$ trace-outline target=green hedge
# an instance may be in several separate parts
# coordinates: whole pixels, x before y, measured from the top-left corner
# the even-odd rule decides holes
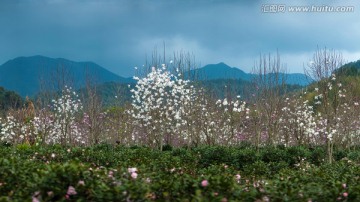
[[[65,148],[57,145],[46,147],[31,147],[27,145],[20,145],[16,147],[0,146],[0,201],[28,201],[37,199],[41,201],[257,201],[267,201],[306,201],[310,199],[314,201],[360,201],[360,182],[359,150],[337,150],[336,162],[332,164],[322,164],[324,156],[321,152],[325,149],[321,147],[310,148],[304,147],[265,147],[258,150],[250,146],[228,147],[218,147],[175,148],[164,151],[153,150],[145,147],[123,147],[107,145],[99,145],[92,147]],[[127,168],[137,168],[136,176],[132,176]],[[241,180],[237,179],[237,175],[241,175]],[[77,194],[71,194],[72,188]]]

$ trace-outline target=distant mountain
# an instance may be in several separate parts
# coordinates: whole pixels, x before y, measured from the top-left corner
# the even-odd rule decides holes
[[[196,79],[203,80],[228,79],[239,79],[247,81],[251,81],[251,80],[258,75],[254,74],[246,73],[245,72],[238,68],[229,66],[224,63],[219,63],[217,64],[211,64],[204,66],[204,67],[193,70],[191,70],[190,75],[193,75]],[[305,74],[297,73],[292,73],[290,74],[286,74],[285,73],[284,78],[286,78],[286,83],[292,85],[298,85],[305,86],[312,82],[311,81]],[[184,74],[187,75],[189,74]]]
[[[42,56],[33,56],[31,57],[19,57],[8,61],[0,66],[0,85],[10,90],[16,91],[22,96],[33,96],[40,91],[41,85],[47,87],[51,85],[55,85],[60,82],[71,81],[74,87],[78,88],[84,86],[88,79],[97,83],[111,82],[128,83],[134,82],[132,79],[119,76],[92,62],[76,62],[61,58],[50,58]]]
[[[87,81],[89,80],[94,83],[99,84],[115,82],[121,84],[126,84],[136,82],[131,78],[126,78],[119,76],[92,62],[76,62],[61,58],[52,58],[41,56],[33,56],[31,57],[19,57],[8,61],[0,66],[0,86],[18,93],[23,97],[28,96],[32,97],[42,90],[60,90],[55,86],[60,86],[63,84],[67,84],[78,89],[84,87]],[[186,75],[191,75],[196,77],[196,79],[204,81],[234,79],[240,81],[240,80],[248,82],[257,75],[246,73],[238,68],[228,66],[224,63],[219,63],[217,64],[210,64],[183,74]],[[295,84],[304,86],[310,83],[304,74],[286,74],[287,84]],[[219,82],[211,82],[215,84]]]
[[[193,70],[191,70],[192,74],[190,75],[196,75],[197,79],[204,80],[226,79],[237,79],[250,80],[252,77],[252,75],[246,73],[240,69],[239,68],[231,67],[222,62],[221,63],[215,64],[209,64],[201,68]]]

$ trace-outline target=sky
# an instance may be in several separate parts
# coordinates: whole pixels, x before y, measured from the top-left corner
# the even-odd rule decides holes
[[[54,58],[64,58],[75,61],[92,61],[119,75],[128,77],[134,75],[134,66],[142,66],[151,56],[154,51],[162,52],[165,44],[166,60],[170,61],[173,53],[191,53],[194,57],[194,63],[199,67],[209,64],[223,62],[233,67],[237,67],[250,73],[261,54],[270,54],[275,55],[278,50],[283,65],[290,73],[303,73],[303,67],[307,64],[318,47],[332,49],[340,52],[343,56],[344,60],[348,62],[360,59],[360,4],[355,0],[298,0],[285,1],[281,0],[253,0],[249,1],[223,0],[82,0],[0,0],[0,64],[20,56],[41,55]],[[294,13],[290,10],[297,9],[308,9],[312,12],[299,11]],[[342,12],[335,9],[343,10],[350,9]]]

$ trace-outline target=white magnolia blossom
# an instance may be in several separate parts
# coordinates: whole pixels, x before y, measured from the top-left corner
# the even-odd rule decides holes
[[[297,144],[310,143],[314,143],[318,138],[317,123],[313,115],[314,114],[313,107],[308,104],[308,101],[301,102],[300,100],[296,99],[293,100],[285,99],[286,106],[282,108],[281,119],[280,117],[279,122],[281,127],[280,143],[287,145],[287,146]]]
[[[133,99],[132,104],[133,110],[130,111],[133,117],[142,128],[146,130],[148,138],[154,138],[157,143],[161,145],[165,138],[165,135],[171,136],[173,134],[181,134],[182,138],[187,139],[187,132],[182,130],[183,127],[188,124],[186,118],[191,112],[190,107],[195,95],[195,91],[193,86],[189,85],[189,81],[181,79],[167,71],[164,63],[160,69],[153,67],[151,72],[146,77],[141,79],[137,77],[133,77],[137,80],[136,88],[131,90]]]
[[[51,101],[53,102],[54,115],[53,119],[53,126],[51,129],[50,137],[47,139],[47,143],[54,143],[73,144],[75,143],[82,144],[86,143],[85,142],[83,135],[76,122],[76,117],[78,113],[82,110],[82,104],[77,95],[75,91],[72,91],[72,89],[65,86],[65,88],[62,92],[62,96],[59,99]]]

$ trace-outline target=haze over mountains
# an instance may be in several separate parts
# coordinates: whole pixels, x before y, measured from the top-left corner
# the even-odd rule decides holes
[[[61,58],[52,58],[41,56],[32,56],[30,57],[19,57],[6,62],[0,66],[0,85],[9,90],[12,90],[18,93],[22,96],[33,96],[41,90],[45,86],[55,84],[66,76],[69,77],[75,87],[78,88],[85,86],[88,79],[98,84],[110,82],[125,83],[132,83],[135,81],[131,78],[125,78],[115,74],[100,66],[92,62],[76,62]],[[256,75],[252,74],[246,73],[240,69],[226,65],[225,63],[221,63],[217,64],[210,64],[198,69],[192,70],[190,71],[195,71],[197,75],[199,75],[198,79],[203,80],[232,79],[238,79],[246,81],[249,81]],[[288,84],[308,85],[309,81],[304,74],[286,74]]]

